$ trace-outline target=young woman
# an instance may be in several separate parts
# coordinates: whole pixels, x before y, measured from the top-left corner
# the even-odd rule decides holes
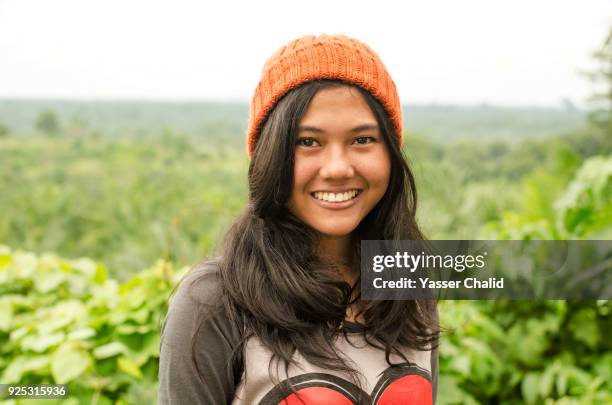
[[[416,194],[414,179],[402,153],[402,124],[400,104],[395,85],[377,54],[361,42],[341,35],[298,38],[279,50],[266,63],[252,101],[247,137],[249,162],[249,205],[228,231],[218,257],[196,267],[178,285],[163,326],[160,350],[160,404],[255,404],[264,405],[433,404],[437,387],[437,343],[439,331],[435,301],[365,301],[360,298],[360,240],[424,239],[415,220]]]

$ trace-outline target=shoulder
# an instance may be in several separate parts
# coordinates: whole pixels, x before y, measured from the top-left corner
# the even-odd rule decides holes
[[[169,300],[168,311],[161,332],[161,343],[179,347],[187,343],[192,344],[194,335],[207,335],[207,340],[216,337],[229,338],[233,341],[238,335],[237,327],[231,320],[222,303],[222,290],[219,278],[219,268],[214,262],[203,262],[190,270],[177,285]],[[218,336],[212,336],[211,327],[221,332]]]
[[[173,295],[172,300],[187,300],[196,305],[214,306],[219,303],[219,299],[221,295],[221,284],[219,280],[219,267],[214,261],[206,261],[198,264],[191,269],[182,279],[178,284]]]
[[[232,363],[232,356],[240,341],[240,328],[230,319],[220,299],[222,292],[217,266],[208,261],[194,267],[179,283],[171,296],[167,314],[161,330],[159,370],[159,404],[187,403],[194,404],[218,404],[231,402],[241,370],[239,366]]]

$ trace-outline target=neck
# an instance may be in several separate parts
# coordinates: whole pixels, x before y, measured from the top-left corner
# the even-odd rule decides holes
[[[338,266],[340,275],[345,282],[352,286],[356,284],[359,276],[358,272],[354,272],[352,269],[353,260],[351,248],[351,235],[337,237],[321,235],[319,246],[319,255],[323,261],[334,264]],[[347,321],[365,323],[362,313],[359,317],[356,316],[358,304],[353,304],[347,308],[346,317]],[[353,300],[355,292],[351,298]]]
[[[351,243],[351,235],[341,236],[333,236],[321,235],[319,246],[319,255],[323,261],[339,266],[340,275],[348,283],[352,285],[356,282],[357,277],[358,276],[351,271],[352,258]]]

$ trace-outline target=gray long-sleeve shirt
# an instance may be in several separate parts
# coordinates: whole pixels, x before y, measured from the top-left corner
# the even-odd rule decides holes
[[[347,338],[340,336],[334,344],[364,377],[361,387],[352,384],[348,375],[340,371],[322,369],[310,363],[297,352],[295,358],[299,367],[290,367],[288,375],[282,374],[276,382],[269,378],[268,369],[271,353],[258,339],[252,338],[246,343],[239,366],[230,364],[231,355],[240,338],[240,333],[218,304],[220,291],[214,265],[197,267],[187,275],[171,300],[168,313],[162,329],[160,352],[158,402],[163,405],[180,405],[201,404],[264,405],[293,404],[296,397],[281,382],[292,382],[306,405],[385,404],[395,403],[418,404],[432,404],[435,400],[438,372],[438,350],[426,351],[405,350],[404,354],[411,362],[395,367],[389,367],[384,352],[365,343],[359,325],[345,322]],[[402,363],[400,356],[391,356],[392,363]]]

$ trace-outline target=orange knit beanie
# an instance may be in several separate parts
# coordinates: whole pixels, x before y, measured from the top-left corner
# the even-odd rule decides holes
[[[306,82],[321,78],[336,79],[359,86],[370,92],[383,106],[391,119],[400,143],[402,143],[402,118],[399,97],[394,83],[379,57],[371,48],[359,41],[342,35],[328,35],[324,34],[319,36],[309,35],[293,40],[281,48],[267,60],[263,68],[260,80],[252,99],[247,130],[247,148],[249,159],[253,155],[261,127],[267,116],[277,102],[290,90]]]

